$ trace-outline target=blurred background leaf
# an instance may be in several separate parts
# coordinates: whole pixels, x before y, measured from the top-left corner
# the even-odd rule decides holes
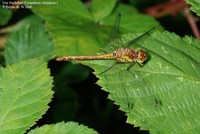
[[[48,36],[43,27],[41,20],[40,19],[37,23],[36,20],[34,24],[26,25],[22,28],[16,31],[12,32],[12,33],[9,38],[5,47],[5,52],[4,57],[5,55],[6,64],[11,64],[19,62],[19,61],[29,59],[38,57],[43,56],[44,59],[48,60],[52,58],[53,50],[53,45],[50,40]]]
[[[70,55],[86,55],[94,54],[99,51],[102,46],[105,42],[113,24],[115,19],[120,11],[123,17],[121,25],[123,32],[132,32],[130,31],[139,32],[144,31],[158,24],[157,22],[150,17],[145,15],[138,14],[134,8],[128,5],[120,4],[116,7],[114,7],[115,2],[111,2],[109,10],[105,11],[105,16],[97,16],[92,17],[92,15],[79,0],[75,0],[72,2],[69,0],[63,1],[59,0],[57,5],[49,6],[42,5],[38,6],[34,6],[33,11],[44,20],[46,21],[46,27],[55,45],[55,56]],[[93,7],[97,1],[94,1],[92,8],[91,6],[91,11],[95,12]],[[96,22],[97,18],[102,19]],[[115,11],[111,13],[110,11]]]
[[[3,8],[1,5],[0,7],[0,19],[1,17],[0,21],[0,25],[4,25],[8,23],[9,19],[10,19],[12,14],[10,10],[6,8]]]
[[[93,0],[90,7],[91,14],[93,15],[95,22],[101,21],[102,19],[110,15],[112,11],[116,5],[117,1],[115,0],[110,0],[106,2],[103,0]],[[105,10],[102,10],[103,9]]]
[[[3,27],[5,28],[0,29],[0,33],[9,33],[22,29],[26,26],[29,25],[33,25],[35,23],[41,23],[42,21],[38,16],[34,15],[31,15],[27,16],[16,23],[17,24],[10,25],[7,27]]]

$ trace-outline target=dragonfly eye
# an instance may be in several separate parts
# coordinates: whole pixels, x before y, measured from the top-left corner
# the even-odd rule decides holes
[[[115,50],[113,53],[114,58],[115,56],[116,58],[117,53]]]
[[[147,60],[147,55],[144,51],[140,49],[140,50],[137,51],[137,61],[138,63],[142,63]]]

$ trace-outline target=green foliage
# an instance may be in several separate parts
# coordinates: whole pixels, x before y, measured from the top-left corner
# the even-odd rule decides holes
[[[16,63],[22,60],[34,58],[41,56],[45,56],[43,57],[47,60],[50,59],[53,51],[53,44],[52,44],[43,27],[41,21],[37,22],[36,20],[35,24],[28,24],[19,30],[13,32],[7,42],[7,44],[5,48],[5,54],[6,64],[11,64]]]
[[[50,5],[40,4],[33,4],[31,9],[35,15],[22,20],[11,29],[5,29],[0,31],[12,31],[5,48],[4,54],[6,65],[5,69],[0,67],[0,133],[25,133],[47,110],[52,97],[52,79],[46,62],[54,56],[75,55],[91,55],[96,53],[103,47],[110,32],[117,14],[122,13],[122,19],[120,25],[120,32],[130,34],[124,34],[122,39],[115,40],[109,44],[106,44],[105,51],[112,52],[118,47],[124,47],[124,44],[129,41],[158,24],[154,19],[146,15],[138,13],[136,9],[130,6],[111,0],[107,2],[100,0],[93,0],[88,10],[80,0],[54,0],[55,4]],[[106,72],[100,75],[100,73],[106,70],[109,66],[113,64],[114,60],[107,60],[85,61],[82,63],[94,69],[94,74],[99,78],[98,85],[102,86],[103,90],[109,93],[109,99],[113,100],[127,116],[127,122],[144,130],[148,130],[152,133],[196,133],[200,131],[200,119],[198,115],[200,111],[199,105],[200,69],[199,51],[200,42],[188,36],[181,38],[174,34],[167,32],[155,31],[132,46],[133,50],[141,48],[145,50],[148,54],[149,59],[142,68],[136,63],[128,73],[127,68],[128,64],[118,64]],[[57,124],[49,125],[33,129],[28,133],[96,133],[95,131],[73,122],[65,123],[62,122]],[[61,70],[59,74],[55,75],[55,81],[62,81],[63,83],[56,85],[54,89],[65,89],[66,84],[81,81],[89,75],[87,70],[81,70],[70,65]],[[78,105],[73,99],[77,98],[77,94],[68,87],[71,90],[62,90],[63,95],[57,94],[53,95],[56,97],[60,95],[61,99],[68,97],[73,100],[73,103],[68,103],[62,100],[59,104],[64,103],[64,107],[68,107],[68,112],[58,106],[57,110],[63,110],[66,117],[75,116]],[[5,16],[0,22],[3,25],[7,23],[10,17],[10,11],[0,8],[0,17]],[[198,2],[194,0],[188,0],[192,6],[192,10],[199,14]],[[44,0],[27,0],[27,2],[44,2]],[[105,111],[105,116],[110,116]],[[49,37],[53,40],[54,46]],[[69,79],[64,77],[69,75]],[[72,110],[73,114],[69,115]],[[76,79],[77,81],[71,80]]]
[[[136,64],[131,68],[131,73],[126,70],[127,64],[116,65],[105,73],[100,75],[99,74],[107,69],[114,61],[88,61],[83,63],[90,66],[95,69],[95,74],[99,79],[98,83],[105,91],[109,92],[109,98],[113,100],[116,104],[120,106],[120,109],[126,112],[128,117],[128,122],[142,128],[140,129],[150,130],[151,133],[190,133],[199,132],[200,128],[199,123],[200,123],[200,119],[198,115],[200,111],[199,103],[200,103],[199,99],[200,75],[200,60],[196,57],[199,57],[200,41],[196,40],[191,37],[186,37],[182,39],[176,35],[168,32],[155,32],[149,37],[144,39],[133,46],[133,48],[141,48],[148,52],[149,60],[142,68]],[[128,34],[121,40],[117,41],[117,43],[121,43],[122,48],[124,43],[135,38],[135,34]],[[113,46],[116,42],[116,41],[108,45]]]
[[[91,4],[90,11],[91,9],[91,13],[94,17],[95,22],[99,21],[110,14],[115,6],[117,1],[115,0],[110,0],[106,2],[103,1],[105,0],[93,0]],[[102,10],[103,9],[105,10]]]
[[[66,123],[62,122],[60,123],[59,123],[52,125],[46,125],[40,128],[37,128],[28,133],[29,134],[53,134],[57,133],[64,134],[62,133],[71,134],[97,134],[97,132],[93,130],[88,128],[88,127],[81,125],[76,124],[78,123],[70,122]]]
[[[116,16],[120,11],[123,16],[121,27],[123,32],[132,32],[130,31],[139,32],[144,31],[158,24],[151,17],[144,15],[138,14],[134,8],[123,4],[120,4],[112,14],[110,12],[113,8],[114,2],[109,3],[111,4],[105,3],[112,9],[106,10],[107,11],[102,10],[102,14],[98,9],[94,10],[98,1],[94,1],[93,5],[91,8],[91,14],[80,1],[76,0],[70,1],[72,0],[57,0],[58,4],[56,5],[44,6],[46,5],[34,6],[33,11],[37,14],[43,19],[46,20],[46,27],[55,45],[55,56],[70,55],[78,55],[93,54],[96,52],[98,52],[107,38]],[[137,26],[142,24],[142,28]],[[136,30],[135,27],[138,27]],[[139,22],[136,20],[140,20]],[[108,9],[108,7],[105,8]]]
[[[5,25],[9,20],[11,16],[11,11],[9,9],[3,8],[1,5],[0,7],[0,19],[1,17],[0,21],[0,25]]]
[[[50,75],[49,69],[47,69],[47,65],[44,61],[38,60],[27,60],[18,64],[10,65],[5,68],[0,68],[0,125],[0,134],[11,133],[24,133],[30,126],[34,125],[37,120],[46,112],[48,108],[47,104],[51,101],[52,95],[53,93],[51,89],[52,87],[52,77],[48,76]]]
[[[191,10],[195,12],[199,15],[200,15],[200,1],[198,0],[186,0],[188,3],[192,5],[191,8]]]
[[[24,28],[24,26],[31,25],[38,23],[41,23],[42,21],[40,18],[35,15],[31,15],[29,16],[28,16],[24,18],[18,22],[14,25],[0,29],[0,32],[3,33],[8,33],[12,32],[17,31]]]

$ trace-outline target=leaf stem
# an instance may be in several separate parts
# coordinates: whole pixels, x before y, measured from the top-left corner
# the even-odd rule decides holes
[[[194,36],[198,39],[200,39],[200,34],[196,23],[196,19],[192,14],[188,8],[185,8],[183,12],[183,13],[187,19],[188,22],[193,32]]]

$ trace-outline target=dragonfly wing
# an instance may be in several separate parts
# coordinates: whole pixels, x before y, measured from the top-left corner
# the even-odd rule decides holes
[[[107,40],[112,41],[116,39],[120,39],[119,38],[120,31],[119,30],[121,18],[121,14],[119,13],[116,18],[112,28],[111,31],[110,36],[109,34],[109,39]]]
[[[134,39],[130,41],[125,44],[125,47],[128,48],[135,43],[140,40],[146,35],[150,35],[148,34],[156,28],[156,26],[152,28],[146,32]]]
[[[113,25],[110,33],[106,42],[105,42],[103,47],[107,47],[104,45],[106,45],[115,40],[120,38],[120,31],[119,30],[121,18],[121,16],[120,12],[117,16]],[[116,47],[114,46],[111,47],[115,47],[116,50]]]

